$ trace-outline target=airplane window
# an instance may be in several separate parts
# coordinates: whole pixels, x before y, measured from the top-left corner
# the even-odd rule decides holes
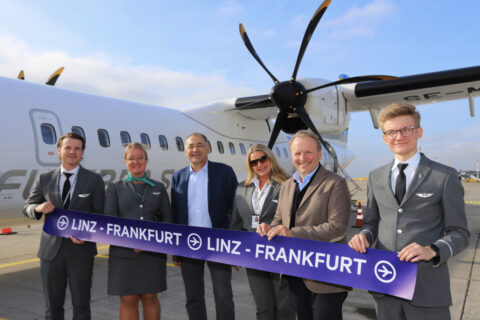
[[[246,155],[246,152],[245,147],[243,143],[239,143],[240,148],[241,152],[242,155]]]
[[[145,133],[142,133],[140,134],[141,142],[145,147],[148,150],[152,149],[151,148],[151,144],[149,136]]]
[[[57,142],[56,133],[54,126],[48,123],[42,123],[41,126],[41,131],[43,142],[47,144],[54,144]]]
[[[85,133],[82,127],[78,126],[72,126],[71,130],[72,132],[77,134],[81,136],[84,140],[86,143],[86,138]]]
[[[232,155],[233,153],[233,156],[236,152],[234,144],[231,142],[229,142],[229,148]]]
[[[103,129],[98,129],[97,132],[100,145],[105,148],[110,146],[110,139],[107,130]]]
[[[288,158],[288,153],[285,147],[283,149],[284,156],[287,158]]]
[[[166,137],[163,135],[159,135],[158,137],[161,150],[165,151],[168,150],[168,143]]]
[[[213,152],[210,141],[208,139],[207,141],[210,151],[208,152],[211,153]]]
[[[183,152],[184,150],[184,145],[183,141],[181,137],[177,137],[175,138],[178,151],[179,151]]]
[[[275,147],[275,152],[277,157],[281,157],[281,155],[280,151],[278,147]]]
[[[131,144],[131,137],[129,133],[125,131],[121,131],[120,134],[121,142],[123,147],[126,147],[130,142]]]
[[[224,153],[224,149],[223,144],[221,141],[217,141],[217,146],[220,154],[223,154]]]

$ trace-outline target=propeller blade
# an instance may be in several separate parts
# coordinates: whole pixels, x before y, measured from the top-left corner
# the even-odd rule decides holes
[[[391,80],[398,79],[398,77],[385,75],[369,75],[365,76],[360,76],[343,79],[325,84],[317,87],[311,88],[306,90],[305,93],[309,93],[313,91],[321,89],[327,87],[342,84],[354,83],[367,81],[386,80]]]
[[[332,157],[334,161],[334,172],[337,172],[338,168],[338,158],[334,149],[328,142],[324,140],[314,125],[304,107],[301,108],[297,108],[295,111],[313,133],[314,133],[318,136],[320,141],[325,148]]]
[[[282,127],[283,122],[287,119],[288,115],[288,114],[283,112],[279,112],[279,113],[277,116],[274,126],[268,145],[269,148],[272,149],[279,134]]]
[[[24,74],[24,70],[21,70],[17,78],[21,80],[25,80]]]
[[[325,0],[320,6],[314,14],[306,30],[298,55],[295,67],[291,79],[295,80],[297,75],[298,69],[302,60],[304,54],[308,45],[312,35],[318,23],[327,9],[330,4],[331,0]]]
[[[302,120],[312,132],[319,136],[321,142],[323,143],[323,139],[320,134],[317,130],[310,117],[305,109],[306,108],[300,107],[302,108],[296,108],[295,111]]]
[[[54,86],[57,80],[63,71],[64,69],[64,67],[61,67],[51,75],[49,79],[47,80],[46,84],[49,85]]]
[[[269,71],[260,58],[253,47],[243,26],[240,22],[239,26],[239,29],[242,39],[246,46],[249,51],[252,55],[263,68],[269,75],[275,83],[279,82],[275,76]]]

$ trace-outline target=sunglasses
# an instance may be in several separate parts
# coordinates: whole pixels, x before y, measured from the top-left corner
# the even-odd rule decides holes
[[[250,160],[249,163],[251,167],[254,167],[258,165],[258,163],[264,163],[267,159],[268,161],[268,157],[269,156],[265,155],[261,157],[253,160]]]

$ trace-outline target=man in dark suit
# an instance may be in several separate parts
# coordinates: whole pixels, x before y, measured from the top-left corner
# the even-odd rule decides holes
[[[371,172],[369,176],[367,194],[368,198],[364,224],[362,230],[350,240],[349,244],[354,250],[364,253],[376,240],[376,248],[398,252],[399,260],[417,263],[417,279],[413,299],[410,301],[386,295],[373,293],[376,303],[378,318],[391,320],[398,319],[450,319],[449,306],[452,302],[451,298],[448,268],[445,262],[463,250],[468,244],[469,237],[463,197],[464,192],[457,173],[454,169],[430,160],[417,150],[417,141],[423,136],[423,130],[420,126],[420,115],[412,104],[392,104],[384,109],[378,117],[384,140],[395,156],[394,161]]]
[[[293,163],[297,170],[291,178],[284,182],[281,188],[275,217],[270,225],[265,223],[260,224],[256,231],[262,236],[267,236],[269,240],[279,235],[331,242],[346,243],[346,234],[350,211],[351,201],[347,184],[343,178],[327,170],[320,165],[322,155],[321,144],[318,137],[310,131],[300,130],[290,139],[290,150]],[[298,318],[302,320],[318,319],[333,320],[342,319],[342,307],[347,295],[349,288],[308,279],[289,277],[289,285]]]
[[[233,169],[225,164],[208,161],[208,156],[210,148],[206,137],[200,133],[193,133],[187,137],[185,153],[190,162],[190,165],[176,172],[172,177],[171,195],[173,216],[176,223],[194,226],[214,228],[229,228],[230,218],[235,192],[238,183]],[[187,300],[186,308],[190,319],[207,319],[206,307],[204,297],[204,267],[205,261],[195,259],[174,257],[175,264],[181,266],[181,270],[184,281]],[[234,307],[231,283],[231,266],[212,262],[207,262],[211,274],[216,308],[216,319],[234,319]]]
[[[58,140],[58,151],[61,164],[60,168],[41,174],[39,178],[35,183],[31,193],[24,204],[23,213],[29,218],[38,220],[44,215],[51,213],[56,207],[81,211],[97,213],[103,213],[105,193],[104,184],[101,176],[83,168],[79,164],[84,154],[85,144],[83,137],[74,133],[67,133]],[[94,257],[97,252],[95,243],[81,241],[72,236],[70,239],[53,236],[43,232],[41,238],[38,256],[41,261],[40,268],[46,304],[46,319],[64,319],[64,304],[67,281],[70,288],[73,308],[73,319],[91,319],[90,304],[90,294]]]

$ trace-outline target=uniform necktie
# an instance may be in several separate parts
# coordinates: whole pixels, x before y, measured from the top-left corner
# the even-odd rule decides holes
[[[67,177],[63,186],[62,197],[63,207],[66,209],[68,209],[70,201],[69,193],[71,186],[69,179],[73,174],[64,172],[64,175]]]
[[[405,169],[408,165],[408,163],[398,163],[399,173],[397,177],[395,189],[395,196],[399,204],[401,203],[406,193],[406,177],[404,171]]]

